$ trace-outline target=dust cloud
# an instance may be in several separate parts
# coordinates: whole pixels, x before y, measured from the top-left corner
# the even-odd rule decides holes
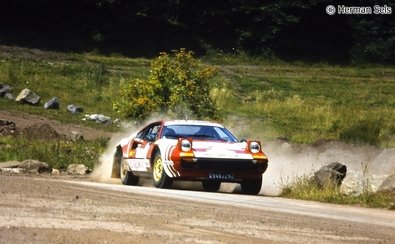
[[[91,174],[91,178],[95,181],[99,182],[108,183],[120,182],[119,179],[115,179],[111,178],[113,160],[116,148],[120,140],[121,139],[130,135],[132,133],[128,133],[124,132],[126,133],[122,133],[114,135],[110,140],[106,149],[99,158],[99,163],[96,165]]]
[[[313,145],[301,144],[293,144],[285,140],[266,141],[263,139],[273,135],[274,128],[259,129],[254,125],[262,123],[259,119],[252,120],[236,117],[230,117],[227,122],[226,127],[239,138],[250,138],[262,141],[263,150],[269,158],[269,165],[267,170],[263,175],[262,188],[260,194],[271,196],[276,196],[280,194],[283,187],[287,185],[291,184],[301,177],[308,177],[312,175],[323,166],[334,162],[338,162],[347,166],[347,174],[341,186],[341,191],[348,194],[357,194],[362,192],[366,186],[372,191],[376,191],[384,180],[390,175],[395,173],[395,148],[389,149],[381,149],[371,146],[362,145],[360,146],[342,143],[337,141],[321,141]],[[239,191],[238,187],[228,186],[227,190]]]
[[[144,126],[152,122],[166,119],[166,117],[160,114],[156,114],[151,116],[146,120],[142,122],[138,123],[134,121],[126,121],[121,123],[121,130],[122,132],[114,134],[111,138],[106,149],[99,158],[99,163],[95,167],[91,175],[92,180],[99,182],[108,183],[120,183],[120,180],[115,178],[111,178],[113,160],[116,148],[119,143],[121,139],[126,138],[130,136],[135,132],[142,128]],[[143,180],[139,183],[144,185],[147,183]]]
[[[263,177],[263,181],[261,194],[275,196],[281,193],[281,189],[285,186],[292,183],[300,177],[305,176],[312,176],[314,172],[318,170],[323,166],[333,162],[338,162],[347,166],[347,174],[343,182],[341,189],[344,193],[355,194],[362,192],[363,188],[368,184],[371,190],[375,191],[388,176],[395,173],[395,149],[380,149],[369,146],[356,146],[333,141],[329,141],[323,142],[317,145],[297,145],[284,141],[277,141],[263,142],[263,148],[269,159],[269,166]]]

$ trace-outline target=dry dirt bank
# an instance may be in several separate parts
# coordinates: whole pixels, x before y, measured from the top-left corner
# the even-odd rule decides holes
[[[47,124],[54,128],[59,134],[63,134],[69,136],[71,131],[79,131],[83,135],[84,139],[90,140],[100,138],[100,137],[109,138],[111,137],[113,133],[102,130],[96,129],[86,126],[79,125],[68,123],[62,123],[58,121],[41,116],[29,114],[24,112],[0,110],[0,119],[12,121],[16,124],[17,130],[20,131],[24,128],[30,126],[37,124]]]

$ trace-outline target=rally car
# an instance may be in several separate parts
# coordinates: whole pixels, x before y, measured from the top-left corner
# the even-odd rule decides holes
[[[113,160],[112,177],[119,178],[124,185],[137,185],[140,177],[151,177],[156,188],[170,188],[174,180],[202,181],[203,190],[213,192],[218,191],[222,182],[231,182],[240,183],[243,193],[255,195],[259,193],[262,185],[262,175],[268,167],[268,159],[262,150],[261,141],[245,140],[240,141],[223,126],[217,123],[205,121],[181,120],[174,120],[170,121],[160,121],[149,124],[142,129],[119,141]]]

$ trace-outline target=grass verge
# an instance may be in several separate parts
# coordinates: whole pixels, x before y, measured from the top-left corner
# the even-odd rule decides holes
[[[282,197],[323,202],[327,203],[344,204],[358,206],[377,208],[385,208],[391,210],[395,210],[395,193],[387,192],[373,192],[367,189],[361,193],[357,195],[348,195],[343,193],[337,188],[333,188],[329,187],[321,188],[316,185],[310,178],[306,177],[300,177],[288,186],[283,187],[282,192],[280,196]]]
[[[0,139],[0,162],[10,161],[14,160],[21,161],[28,159],[35,159],[46,163],[54,168],[66,170],[69,164],[83,164],[92,169],[98,161],[99,157],[105,149],[107,145],[108,139],[101,139],[86,141],[79,141],[75,142],[71,141],[55,140],[43,140],[28,138],[21,136],[2,136]]]

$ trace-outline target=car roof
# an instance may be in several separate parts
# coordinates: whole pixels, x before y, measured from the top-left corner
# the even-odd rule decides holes
[[[212,126],[219,127],[223,128],[224,127],[220,124],[208,121],[194,120],[170,120],[168,121],[164,121],[164,126],[173,125],[191,125],[208,126]]]

